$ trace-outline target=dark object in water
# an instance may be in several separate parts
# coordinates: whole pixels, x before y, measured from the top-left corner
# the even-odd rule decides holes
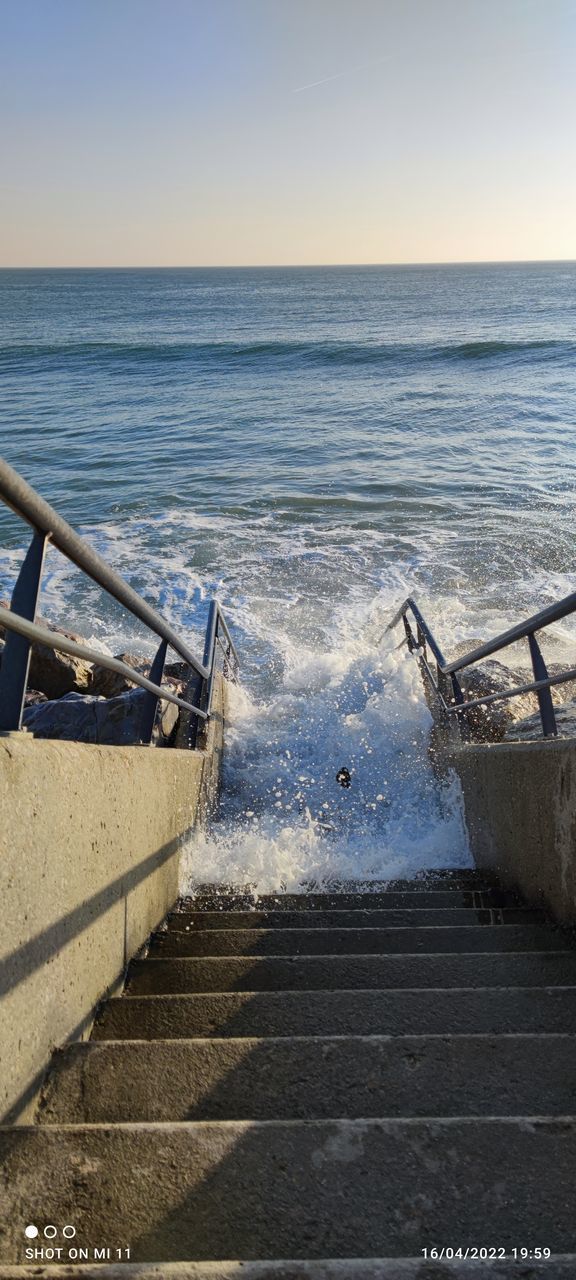
[[[346,767],[342,767],[336,775],[336,780],[341,786],[345,788],[349,788],[351,784],[351,775],[349,771]]]

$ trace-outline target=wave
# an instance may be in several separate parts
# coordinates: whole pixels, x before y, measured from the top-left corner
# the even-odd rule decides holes
[[[469,360],[493,358],[500,356],[529,355],[535,352],[546,351],[576,355],[576,343],[571,341],[552,339],[511,340],[492,340],[488,339],[452,345],[447,345],[437,349],[437,354]]]
[[[100,341],[23,344],[13,344],[0,347],[0,361],[8,365],[20,362],[62,360],[122,363],[197,362],[235,365],[282,362],[324,365],[359,366],[460,360],[469,361],[533,358],[545,354],[561,358],[576,357],[576,342],[556,339],[538,339],[516,340],[488,339],[456,343],[359,343],[278,339],[261,341],[193,342],[189,341],[125,342]]]

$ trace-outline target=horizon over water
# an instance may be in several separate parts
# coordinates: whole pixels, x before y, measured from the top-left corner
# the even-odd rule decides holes
[[[234,629],[241,660],[242,686],[233,692],[222,812],[209,835],[195,837],[185,857],[187,879],[253,882],[263,891],[334,878],[380,879],[470,861],[457,786],[439,787],[430,773],[426,749],[429,720],[415,663],[384,629],[395,608],[408,593],[415,594],[445,651],[488,636],[573,590],[576,262],[541,263],[267,268],[29,268],[0,270],[0,386],[2,453],[122,574],[200,648],[208,598],[217,593]],[[53,550],[49,553],[41,612],[111,649],[151,652],[150,637]],[[8,594],[28,536],[22,523],[3,509],[0,513],[0,595]],[[550,629],[546,650],[555,661],[572,654],[576,625],[569,619]],[[353,774],[349,792],[336,785],[335,774],[344,764]],[[508,660],[527,663],[522,651]]]
[[[349,263],[299,263],[281,264],[277,263],[259,264],[150,264],[146,266],[139,264],[115,264],[21,265],[0,265],[0,275],[4,272],[49,272],[53,273],[76,272],[145,272],[228,271],[247,272],[304,270],[302,271],[331,270],[357,271],[366,270],[401,270],[437,268],[498,267],[532,267],[561,265],[576,266],[576,258],[553,258],[505,259],[478,259]]]

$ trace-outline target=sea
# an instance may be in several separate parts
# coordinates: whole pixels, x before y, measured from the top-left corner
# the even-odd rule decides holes
[[[494,265],[239,269],[5,270],[0,273],[0,431],[3,455],[201,652],[209,600],[216,595],[230,622],[241,660],[240,682],[231,692],[222,807],[209,830],[188,841],[183,851],[183,889],[201,882],[253,884],[259,892],[415,875],[430,868],[471,864],[458,782],[435,780],[427,754],[430,720],[416,665],[388,623],[407,594],[415,596],[446,654],[486,638],[575,589],[576,267],[575,262]],[[53,550],[49,552],[40,612],[108,652],[152,653],[149,633]],[[4,510],[0,515],[0,595],[8,595],[29,535],[20,521]],[[545,651],[557,661],[573,653],[576,629],[570,618],[549,630]],[[349,789],[335,780],[342,767],[351,772]],[[525,663],[528,655],[515,652],[505,660]]]

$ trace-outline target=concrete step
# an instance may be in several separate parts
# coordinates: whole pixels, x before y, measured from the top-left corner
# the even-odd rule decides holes
[[[542,952],[402,955],[250,957],[151,957],[131,962],[128,973],[127,995],[238,991],[331,990],[406,988],[576,986],[576,952]]]
[[[465,989],[244,992],[220,994],[168,995],[120,997],[108,1000],[98,1015],[92,1031],[92,1039],[171,1039],[203,1037],[375,1035],[550,1033],[576,1034],[576,987],[518,988]]]
[[[497,888],[486,888],[482,889],[466,888],[437,887],[429,889],[423,887],[416,890],[389,890],[372,893],[368,895],[348,892],[298,895],[267,895],[257,898],[250,894],[238,897],[214,894],[195,898],[182,899],[169,918],[200,911],[225,917],[227,913],[258,911],[288,912],[338,910],[449,908],[454,907],[514,907],[522,904],[516,891]]]
[[[199,885],[194,893],[180,900],[185,909],[246,909],[258,902],[263,907],[281,909],[286,906],[298,909],[298,903],[310,898],[344,897],[355,896],[363,899],[384,893],[397,892],[416,894],[423,891],[443,890],[448,891],[489,891],[502,887],[497,878],[480,872],[476,869],[462,869],[457,872],[433,872],[411,879],[399,878],[375,881],[333,881],[319,886],[312,882],[306,885],[297,893],[256,894],[252,885],[243,886],[218,884],[210,885]]]
[[[576,1036],[477,1036],[294,1038],[212,1040],[85,1042],[70,1046],[56,1054],[37,1117],[41,1124],[100,1123],[200,1120],[241,1120],[461,1116],[520,1116],[544,1112],[549,1115],[576,1114]]]
[[[263,955],[406,954],[418,953],[536,951],[566,950],[569,945],[566,932],[546,925],[471,926],[462,927],[362,929],[287,929],[259,930],[242,929],[158,932],[152,935],[149,951],[150,955],[169,956]]]
[[[130,1244],[133,1260],[162,1261],[228,1258],[343,1258],[417,1256],[433,1243],[492,1242],[502,1248],[548,1246],[555,1254],[569,1251],[574,1241],[574,1183],[576,1179],[576,1116],[499,1119],[273,1121],[24,1127],[0,1130],[0,1157],[3,1162],[3,1210],[0,1225],[0,1256],[7,1262],[23,1261],[23,1230],[26,1223],[74,1223],[78,1242],[90,1248]]]
[[[552,1260],[537,1262],[516,1261],[512,1258],[496,1261],[426,1261],[422,1259],[404,1259],[272,1260],[249,1262],[229,1261],[215,1262],[137,1263],[82,1265],[50,1264],[41,1266],[3,1267],[0,1273],[0,1280],[56,1280],[65,1276],[69,1280],[573,1280],[576,1275],[576,1254],[558,1256]]]
[[[393,927],[431,927],[544,923],[545,917],[543,910],[526,908],[479,908],[470,907],[381,909],[373,910],[284,911],[208,912],[173,913],[168,917],[167,926],[169,932],[184,932],[213,929],[222,930],[263,929],[330,929],[388,928]]]

